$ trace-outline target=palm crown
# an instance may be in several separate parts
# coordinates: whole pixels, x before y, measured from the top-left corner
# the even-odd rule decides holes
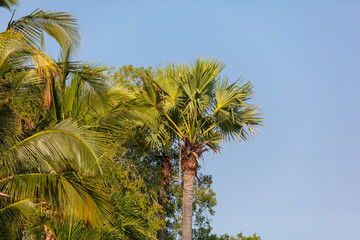
[[[220,146],[221,140],[232,140],[247,141],[249,137],[255,133],[254,129],[256,125],[260,125],[262,121],[259,111],[259,107],[246,102],[253,96],[252,84],[243,80],[230,84],[227,78],[223,79],[219,76],[225,65],[218,61],[213,59],[197,59],[190,65],[168,65],[163,68],[155,79],[149,82],[146,87],[148,92],[154,92],[153,103],[153,107],[159,112],[160,120],[177,134],[178,137],[184,142],[203,144],[214,150],[219,150]]]
[[[247,141],[250,136],[255,134],[254,128],[262,122],[258,106],[246,102],[253,96],[252,83],[239,80],[230,84],[227,78],[221,78],[220,74],[225,65],[219,61],[209,58],[202,59],[198,57],[191,65],[169,64],[162,68],[154,79],[147,79],[144,83],[143,94],[145,101],[159,122],[177,136],[184,175],[183,206],[183,239],[191,239],[192,220],[192,199],[194,184],[194,178],[197,173],[199,159],[205,150],[211,149],[218,152],[222,140],[229,141],[234,140]]]

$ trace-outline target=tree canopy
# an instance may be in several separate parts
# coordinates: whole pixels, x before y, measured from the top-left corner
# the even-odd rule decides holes
[[[247,141],[262,121],[258,106],[247,102],[253,95],[250,81],[240,80],[231,83],[229,79],[220,75],[226,64],[212,58],[197,58],[190,64],[169,64],[156,68],[121,66],[119,70],[93,62],[72,60],[81,39],[81,34],[77,19],[67,12],[44,12],[39,9],[16,20],[10,19],[7,29],[0,33],[0,153],[0,239],[180,239],[217,239],[260,240],[259,236],[245,237],[241,233],[234,237],[226,235],[218,236],[212,233],[211,218],[215,214],[216,194],[211,188],[212,176],[198,174],[199,160],[207,150],[220,151],[222,141]],[[46,34],[56,40],[60,47],[58,61],[44,52]],[[10,10],[17,5],[18,1],[0,0],[0,7]]]

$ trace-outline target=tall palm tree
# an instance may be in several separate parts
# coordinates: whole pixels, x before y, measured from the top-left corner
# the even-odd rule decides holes
[[[195,177],[197,176],[198,162],[203,153],[208,150],[219,151],[222,140],[230,141],[234,140],[243,141],[247,141],[250,136],[255,134],[255,126],[261,124],[262,120],[259,113],[259,107],[246,102],[253,96],[252,85],[250,82],[237,81],[234,83],[230,84],[227,78],[221,78],[220,74],[225,65],[217,60],[208,58],[202,59],[198,58],[190,65],[168,65],[163,68],[163,75],[159,77],[149,84],[149,86],[156,86],[161,97],[158,102],[154,107],[161,116],[160,120],[178,136],[180,154],[182,163],[183,177],[183,218],[182,239],[189,240],[192,236],[192,214],[193,194]]]

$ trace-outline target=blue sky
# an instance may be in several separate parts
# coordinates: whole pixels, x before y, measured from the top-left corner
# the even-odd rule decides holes
[[[98,1],[44,1],[22,1],[17,18],[35,9],[68,11],[79,18],[84,38],[78,58],[93,60],[109,65],[119,67],[126,64],[137,66],[154,66],[168,62],[187,62],[198,56],[212,56],[228,64],[224,71],[233,81],[242,76],[254,83],[255,94],[253,102],[262,106],[266,119],[260,133],[248,143],[238,144],[225,144],[220,155],[206,154],[202,173],[213,175],[214,183],[213,188],[217,193],[218,205],[213,219],[214,233],[224,233],[235,234],[241,231],[247,234],[258,233],[265,240],[295,240],[312,239],[317,240],[360,239],[360,128],[359,122],[360,84],[360,1],[244,1],[207,1],[203,0],[191,1],[109,1],[105,4]],[[11,14],[1,9],[0,24],[4,28]],[[52,43],[48,47],[49,53],[55,53]]]

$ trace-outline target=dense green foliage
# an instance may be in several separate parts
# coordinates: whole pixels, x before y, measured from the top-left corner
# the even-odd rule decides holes
[[[0,153],[0,239],[166,239],[177,239],[181,238],[183,207],[183,178],[189,158],[185,153],[187,145],[202,147],[192,153],[198,160],[202,152],[210,148],[217,151],[222,138],[239,138],[244,140],[253,132],[253,126],[260,123],[256,106],[241,103],[251,97],[251,84],[231,84],[219,81],[217,75],[224,65],[216,60],[209,60],[216,65],[214,73],[204,72],[208,79],[195,75],[202,71],[196,64],[209,61],[198,58],[192,67],[185,65],[167,65],[157,69],[140,67],[124,66],[115,71],[99,64],[72,60],[73,54],[78,46],[81,36],[77,20],[68,13],[36,11],[17,20],[11,19],[6,30],[0,34]],[[235,238],[227,235],[217,236],[211,233],[211,221],[216,203],[216,193],[211,189],[212,179],[210,175],[197,174],[198,167],[196,163],[196,177],[191,210],[194,216],[194,228],[191,235],[195,239],[219,239],[260,240],[258,236],[244,237],[240,234]],[[43,51],[45,33],[60,43],[60,52],[57,62]],[[0,7],[11,9],[18,1],[0,1]]]

